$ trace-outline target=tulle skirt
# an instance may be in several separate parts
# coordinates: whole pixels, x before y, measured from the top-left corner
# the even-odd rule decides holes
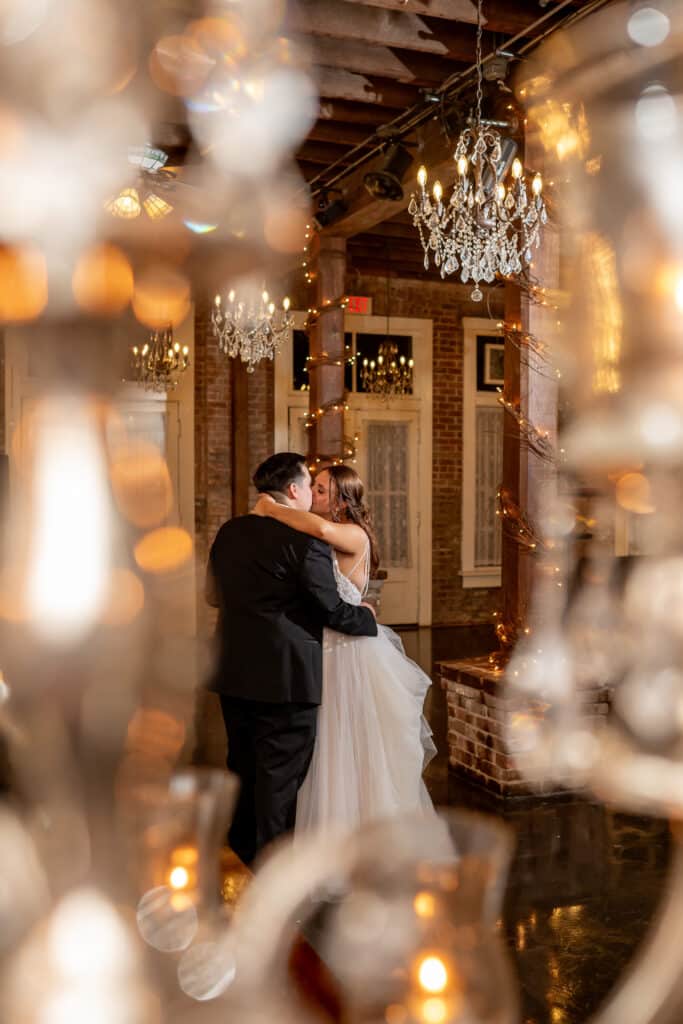
[[[425,698],[432,680],[406,656],[399,637],[386,627],[380,626],[377,638],[350,637],[328,630],[324,634],[323,675],[323,698],[318,717],[317,736],[311,764],[298,796],[296,832],[328,826],[354,828],[366,822],[421,809],[428,813],[435,813],[422,778],[422,772],[436,752],[431,732],[422,712]]]

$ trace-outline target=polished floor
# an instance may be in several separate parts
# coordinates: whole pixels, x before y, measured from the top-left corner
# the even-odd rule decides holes
[[[580,1024],[600,1006],[634,955],[663,896],[669,855],[669,830],[666,822],[632,817],[590,801],[573,799],[499,801],[463,782],[448,767],[446,752],[446,705],[440,687],[433,686],[426,707],[440,753],[429,767],[427,781],[436,804],[474,807],[503,818],[516,835],[516,852],[510,872],[505,904],[503,925],[517,972],[521,998],[523,1024]],[[407,652],[429,672],[439,660],[472,656],[491,648],[491,633],[483,627],[424,630],[401,633]]]

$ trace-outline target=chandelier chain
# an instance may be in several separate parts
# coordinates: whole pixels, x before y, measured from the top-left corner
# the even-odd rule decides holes
[[[434,181],[430,195],[427,190],[428,170],[423,165],[418,172],[418,191],[411,196],[408,210],[418,231],[424,254],[424,268],[428,271],[432,260],[442,278],[459,271],[461,282],[473,281],[472,300],[479,302],[483,297],[480,283],[491,284],[497,276],[517,277],[532,263],[534,249],[540,244],[541,229],[547,222],[547,213],[542,196],[543,182],[540,174],[535,174],[529,190],[521,160],[516,157],[517,144],[513,138],[501,136],[491,122],[482,122],[483,85],[482,56],[482,0],[477,0],[476,70],[477,82],[475,117],[460,133],[455,150],[455,180],[450,198],[446,199],[441,181]]]
[[[482,80],[483,76],[482,69],[482,0],[477,0],[477,24],[476,47],[477,82],[476,105],[476,126],[480,127],[481,123],[482,91]]]

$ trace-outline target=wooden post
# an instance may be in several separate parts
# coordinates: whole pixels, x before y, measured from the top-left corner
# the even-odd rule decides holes
[[[548,435],[548,441],[557,448],[558,385],[552,369],[527,342],[530,337],[547,343],[551,336],[549,319],[557,314],[550,307],[524,294],[518,286],[506,283],[505,322],[507,335],[505,343],[504,398],[518,408],[523,427],[507,410],[504,415],[503,492],[518,510],[522,519],[538,533],[543,508],[556,485],[556,468],[551,460],[541,456],[528,447],[528,431],[538,430]],[[502,574],[503,601],[502,622],[513,640],[515,628],[527,624],[531,594],[535,553],[519,541],[519,523],[514,520],[504,523],[503,537]],[[541,247],[535,256],[532,272],[538,288],[554,292],[559,284],[559,235],[548,225],[544,232]]]
[[[318,467],[344,458],[344,309],[339,305],[344,295],[346,266],[346,239],[318,235],[313,250],[316,279],[316,296],[315,307],[318,312],[310,331],[310,400],[309,409],[312,422],[309,432],[309,464]]]

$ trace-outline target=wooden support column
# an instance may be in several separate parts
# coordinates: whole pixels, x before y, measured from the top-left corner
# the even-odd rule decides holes
[[[504,413],[503,489],[528,525],[539,535],[543,509],[556,487],[556,468],[552,460],[538,456],[525,441],[525,431],[530,427],[546,433],[556,451],[558,404],[558,385],[551,366],[540,358],[523,340],[527,335],[547,343],[552,336],[550,319],[557,315],[550,305],[544,305],[523,293],[517,285],[506,284],[505,320],[506,328],[516,327],[520,332],[517,338],[505,338],[504,398],[517,406],[526,426],[522,428],[509,412]],[[535,557],[537,553],[515,539],[517,525],[514,520],[504,523],[502,560],[503,624],[514,629],[528,622]],[[559,237],[549,224],[543,234],[541,247],[534,256],[533,274],[539,288],[553,294],[559,285]]]
[[[309,464],[319,467],[344,458],[344,309],[338,304],[344,295],[346,266],[346,239],[317,235],[313,249],[316,289],[315,309],[319,310],[309,333],[311,363],[309,372],[310,390],[310,412],[312,423],[309,433]]]
[[[232,422],[232,513],[235,517],[249,512],[250,454],[248,420],[248,376],[245,364],[237,357],[231,360],[232,388],[231,418]]]

